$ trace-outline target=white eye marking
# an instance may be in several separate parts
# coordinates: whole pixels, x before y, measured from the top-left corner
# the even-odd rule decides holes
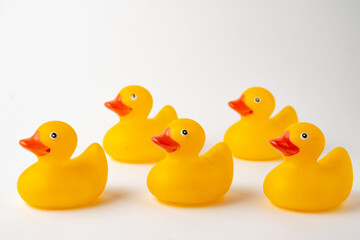
[[[181,135],[183,136],[187,136],[188,135],[188,131],[186,129],[182,129],[184,130],[181,130]]]
[[[259,97],[255,97],[254,102],[258,103],[262,101],[261,100]]]
[[[304,132],[303,134],[302,132],[300,136],[302,140],[307,140],[309,136],[308,135],[308,134]]]
[[[137,95],[133,94],[130,96],[133,101],[137,100]]]
[[[50,132],[50,138],[55,139],[58,137],[57,133],[56,132],[52,132],[51,134]]]

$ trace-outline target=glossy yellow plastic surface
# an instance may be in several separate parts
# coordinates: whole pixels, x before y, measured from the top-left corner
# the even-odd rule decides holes
[[[337,147],[320,160],[317,160],[323,151],[325,144],[325,139],[320,129],[309,123],[295,123],[289,127],[283,135],[279,138],[271,140],[270,143],[284,155],[284,161],[270,172],[265,179],[263,187],[265,195],[276,205],[280,207],[298,211],[322,211],[334,208],[341,204],[349,195],[351,191],[353,182],[353,174],[352,165],[350,157],[345,149],[341,147]]]
[[[281,154],[269,145],[269,140],[280,135],[289,125],[298,121],[296,111],[290,106],[286,107],[274,117],[270,118],[275,108],[275,100],[272,94],[266,89],[259,87],[254,87],[246,90],[238,100],[229,102],[229,106],[241,115],[241,120],[230,127],[225,134],[224,138],[224,142],[228,144],[234,156],[241,159],[252,160],[272,160],[281,158]]]
[[[203,128],[196,122],[189,119],[179,119],[170,123],[164,133],[152,138],[153,141],[168,152],[166,157],[152,168],[147,179],[147,186],[151,193],[160,200],[170,203],[191,205],[208,203],[220,199],[229,189],[231,185],[233,176],[233,160],[231,152],[228,146],[224,142],[219,143],[203,155],[199,156],[205,141],[205,134]]]
[[[156,162],[165,157],[166,153],[151,142],[151,137],[157,134],[160,134],[171,121],[177,119],[177,114],[173,107],[169,106],[165,106],[154,118],[149,119],[148,116],[152,108],[153,100],[151,95],[144,87],[132,85],[134,86],[128,86],[122,89],[114,100],[105,104],[105,106],[119,115],[120,121],[105,134],[103,144],[105,152],[111,156],[114,160],[131,163],[147,163]]]
[[[64,122],[56,121],[53,121],[42,124],[31,138],[20,140],[20,145],[38,156],[38,161],[25,170],[19,177],[17,185],[18,191],[23,200],[33,207],[45,209],[64,209],[80,207],[94,202],[104,190],[107,181],[108,171],[107,159],[102,148],[99,144],[95,143],[91,145],[79,156],[73,159],[71,157],[77,145],[77,136],[73,128]]]

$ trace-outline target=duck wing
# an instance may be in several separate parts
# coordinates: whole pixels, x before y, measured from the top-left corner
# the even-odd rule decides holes
[[[178,118],[177,114],[175,110],[172,106],[168,105],[164,107],[163,107],[159,112],[153,119],[156,121],[163,123],[167,125],[168,124],[172,121]]]
[[[271,117],[271,122],[275,125],[283,126],[286,127],[293,123],[298,122],[298,119],[297,114],[294,108],[290,106],[286,106],[288,107],[283,108],[277,115],[272,118]]]

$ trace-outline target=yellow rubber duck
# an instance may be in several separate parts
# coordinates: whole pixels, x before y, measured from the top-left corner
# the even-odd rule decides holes
[[[151,94],[144,88],[140,86],[132,85],[122,89],[113,101],[107,102],[106,101],[105,106],[119,115],[120,121],[108,131],[104,137],[103,144],[105,152],[111,156],[114,160],[131,163],[147,163],[156,162],[165,157],[165,153],[151,142],[151,137],[157,134],[160,134],[171,121],[177,119],[177,114],[173,107],[169,106],[165,106],[154,118],[148,120],[148,116],[152,108],[153,102]]]
[[[269,140],[281,134],[289,125],[298,121],[296,112],[293,107],[289,106],[286,107],[274,117],[270,118],[275,108],[275,100],[272,94],[266,89],[259,87],[254,87],[246,90],[238,100],[229,102],[229,106],[241,115],[241,120],[230,127],[226,132],[224,138],[224,142],[228,144],[234,156],[241,159],[252,160],[272,160],[281,158],[281,154],[269,145]]]
[[[221,198],[229,189],[231,185],[233,176],[233,160],[231,152],[228,146],[222,142],[216,145],[206,153],[200,156],[199,155],[205,141],[205,134],[203,128],[195,121],[188,119],[179,119],[170,123],[163,134],[153,137],[152,141],[167,152],[167,157],[155,165],[151,170],[147,179],[147,186],[151,193],[160,200],[171,203],[188,205],[197,204],[202,204],[214,201]]]
[[[73,159],[71,157],[77,145],[77,136],[73,128],[64,122],[56,121],[50,121],[40,126],[32,137],[25,139],[19,141],[21,146],[37,155],[38,161],[25,170],[19,177],[17,185],[18,191],[23,200],[30,205],[36,208],[49,209],[64,209],[80,207],[94,202],[104,190],[107,181],[108,171],[107,159],[102,148],[99,144],[94,143],[87,148],[83,154]]]
[[[320,160],[317,160],[323,151],[325,144],[325,139],[321,130],[312,124],[308,123],[295,123],[289,127],[281,137],[270,141],[271,145],[281,152],[284,156],[284,161],[266,176],[263,187],[265,195],[276,205],[288,209],[300,211],[321,211],[334,208],[341,204],[349,195],[351,191],[353,182],[353,173],[351,160],[347,151],[341,147],[337,147]]]

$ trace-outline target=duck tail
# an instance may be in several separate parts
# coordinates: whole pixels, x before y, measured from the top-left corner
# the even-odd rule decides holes
[[[172,106],[168,105],[164,107],[163,107],[159,112],[154,118],[154,120],[164,123],[167,125],[168,124],[172,121],[178,118],[177,114],[175,110]]]
[[[84,169],[87,169],[90,173],[91,171],[91,177],[95,179],[96,181],[98,175],[101,176],[108,172],[108,165],[106,156],[104,151],[100,144],[96,143],[92,143],[81,155],[72,160],[75,162]]]
[[[287,106],[281,110],[278,114],[271,119],[276,124],[284,125],[286,127],[291,124],[297,122],[298,122],[298,118],[297,114],[295,110],[292,106]]]
[[[351,178],[351,182],[352,182],[353,174],[353,170],[352,166],[351,159],[348,153],[345,149],[341,147],[337,147],[327,154],[325,157],[318,161],[319,164],[335,172],[341,177]]]
[[[233,159],[231,151],[227,144],[223,142],[220,142],[214,146],[208,151],[202,155],[200,156],[210,162],[218,165],[223,167],[224,168],[233,169]]]

